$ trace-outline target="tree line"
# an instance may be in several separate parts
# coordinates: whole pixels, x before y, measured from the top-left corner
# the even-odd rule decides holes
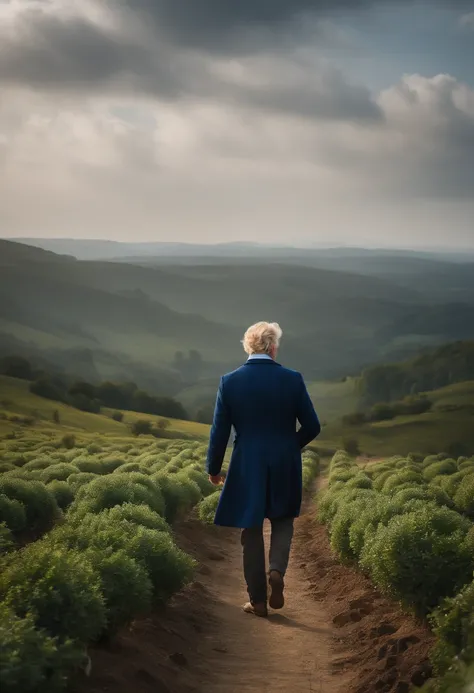
[[[187,420],[188,414],[182,404],[172,397],[152,395],[141,389],[134,382],[117,383],[109,381],[105,381],[95,384],[82,380],[69,380],[62,376],[36,369],[27,359],[17,356],[9,356],[0,360],[0,374],[25,380],[30,381],[30,391],[39,396],[55,401],[65,403],[82,411],[93,413],[100,413],[102,407],[118,410],[135,411],[164,417]]]
[[[440,346],[436,349],[425,351],[418,356],[408,361],[370,367],[363,371],[360,382],[362,400],[366,406],[382,402],[387,403],[398,401],[408,396],[431,391],[459,382],[474,380],[474,341],[461,341]]]

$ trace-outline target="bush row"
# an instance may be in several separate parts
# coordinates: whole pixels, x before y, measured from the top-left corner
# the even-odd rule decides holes
[[[195,457],[195,450],[177,446],[170,451],[138,456],[139,465],[110,457],[86,462],[103,464],[99,473],[80,470],[90,468],[75,456],[52,465],[37,457],[17,469],[25,478],[8,471],[1,480],[0,517],[7,516],[9,524],[0,525],[0,547],[10,548],[12,533],[29,526],[29,520],[43,526],[55,518],[56,526],[44,537],[20,550],[6,553],[0,561],[0,689],[5,693],[56,693],[65,690],[70,676],[86,659],[87,644],[112,635],[119,627],[164,601],[190,579],[194,562],[175,545],[168,524],[213,490]],[[26,478],[30,474],[46,474],[42,481]],[[172,459],[176,467],[176,472],[163,471]],[[155,459],[163,453],[166,459]],[[64,515],[59,508],[67,509]]]
[[[462,687],[454,688],[469,675],[469,662],[474,660],[474,585],[472,581],[474,566],[474,529],[469,517],[462,513],[456,498],[460,487],[472,473],[472,461],[433,457],[424,459],[415,455],[404,458],[396,457],[361,469],[344,453],[337,453],[331,463],[327,490],[319,497],[319,517],[328,527],[332,547],[344,561],[357,562],[361,570],[369,576],[382,592],[398,600],[421,616],[429,616],[437,636],[437,645],[433,653],[434,669],[440,678],[435,682],[430,682],[424,691],[462,692]],[[439,480],[453,478],[461,473],[460,481],[451,488],[448,483],[440,484]]]

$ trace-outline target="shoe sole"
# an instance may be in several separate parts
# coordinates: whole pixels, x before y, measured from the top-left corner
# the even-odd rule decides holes
[[[270,583],[271,593],[269,601],[269,605],[272,609],[276,610],[283,609],[285,601],[284,598],[284,583],[283,578],[279,577],[277,578],[270,576],[269,585]]]

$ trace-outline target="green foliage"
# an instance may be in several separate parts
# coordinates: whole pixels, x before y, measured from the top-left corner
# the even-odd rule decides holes
[[[57,464],[52,464],[44,470],[41,476],[41,481],[46,484],[48,484],[52,481],[63,481],[67,480],[70,475],[78,473],[80,471],[77,466],[67,463],[59,463]]]
[[[78,490],[75,502],[69,511],[72,513],[77,512],[81,514],[90,513],[98,513],[105,509],[126,503],[141,504],[147,505],[157,513],[164,516],[165,512],[165,502],[159,485],[145,475],[132,473],[113,474],[97,478]]]
[[[216,491],[208,496],[199,504],[198,509],[198,515],[200,520],[208,524],[213,524],[219,501],[221,492],[220,491]]]
[[[72,434],[66,434],[62,437],[61,442],[62,446],[67,449],[70,450],[74,449],[76,442],[75,436]]]
[[[349,455],[353,456],[357,456],[361,454],[360,446],[358,440],[354,438],[345,438],[343,441],[343,448]]]
[[[109,634],[114,632],[121,626],[131,621],[133,617],[139,616],[151,608],[153,596],[153,586],[145,566],[130,556],[125,549],[114,551],[110,548],[100,550],[92,548],[84,552],[84,556],[94,567],[100,578],[101,591],[104,599],[106,612],[107,630]]]
[[[444,675],[451,665],[454,657],[465,652],[471,643],[474,645],[474,582],[470,582],[455,597],[445,600],[432,616],[433,629],[438,639],[432,657],[438,675]]]
[[[12,609],[19,617],[24,618],[31,612],[34,616],[37,627],[46,631],[51,635],[84,643],[97,638],[105,626],[106,613],[98,575],[80,552],[50,547],[46,539],[29,546],[10,560],[0,576],[0,596],[6,606]]]
[[[164,499],[165,507],[165,517],[168,522],[172,523],[176,518],[180,512],[188,509],[199,500],[201,494],[198,486],[187,477],[186,481],[193,485],[192,490],[186,486],[182,477],[178,479],[178,475],[167,474],[163,472],[158,472],[152,477],[156,484],[160,489]]]
[[[457,464],[454,460],[450,459],[446,459],[432,464],[424,468],[423,475],[424,479],[429,482],[437,476],[442,475],[449,475],[454,474],[457,470]]]
[[[111,417],[114,421],[121,422],[124,420],[124,416],[123,412],[117,410],[112,413],[112,417]]]
[[[13,532],[18,532],[25,529],[27,525],[27,518],[24,505],[18,500],[10,498],[4,494],[0,494],[0,523],[4,523],[9,530]]]
[[[48,484],[48,490],[53,493],[57,503],[60,508],[64,511],[71,505],[74,500],[74,492],[71,486],[66,481],[62,481],[54,480]]]
[[[136,436],[145,435],[152,435],[152,422],[148,420],[143,419],[139,419],[131,424],[130,428],[132,435]]]
[[[474,474],[470,474],[465,477],[459,485],[454,496],[454,501],[456,508],[470,517],[474,519]]]
[[[5,522],[0,522],[0,556],[1,556],[9,551],[14,547],[15,543],[13,535],[11,531],[7,526]]]
[[[78,489],[96,479],[98,475],[91,473],[81,472],[69,476],[67,482],[75,494]]]
[[[441,599],[452,595],[468,580],[474,569],[474,557],[466,540],[469,523],[456,513],[445,508],[436,508],[424,507],[419,511],[393,517],[386,526],[379,525],[372,542],[365,546],[361,556],[361,565],[371,576],[374,581],[384,592],[408,605],[413,606],[421,614],[426,614],[438,605]],[[420,576],[423,581],[420,586]]]
[[[5,476],[0,478],[0,493],[11,500],[15,500],[22,504],[25,509],[28,529],[41,531],[47,529],[59,515],[60,511],[53,494],[43,484],[36,481],[28,481],[13,477],[9,478]]]
[[[28,613],[21,619],[14,611],[5,604],[0,603],[0,690],[4,693],[62,693],[67,690],[68,676],[81,665],[84,658],[83,651],[69,639],[59,640],[50,636],[44,631],[37,629],[33,614]]]

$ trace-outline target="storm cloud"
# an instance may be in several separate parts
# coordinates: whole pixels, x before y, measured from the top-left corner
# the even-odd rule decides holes
[[[270,240],[287,240],[289,227],[294,237],[311,239],[313,233],[347,239],[373,224],[374,239],[382,228],[396,240],[396,220],[402,220],[404,205],[409,205],[413,222],[407,239],[431,224],[435,234],[441,235],[447,208],[459,243],[472,231],[474,184],[474,82],[456,74],[462,50],[472,40],[470,3],[431,0],[411,15],[412,1],[328,0],[198,0],[4,0],[0,2],[0,82],[4,94],[0,109],[0,184],[5,193],[0,200],[3,235],[99,235],[127,237],[131,229],[145,237],[164,237],[170,232],[185,240],[242,239],[260,235]],[[441,71],[415,67],[425,47],[425,33],[452,49],[453,60]],[[379,25],[393,49],[386,51],[382,38],[373,36]],[[405,54],[410,55],[408,72],[402,67]],[[421,8],[425,7],[429,23],[424,23]]]

